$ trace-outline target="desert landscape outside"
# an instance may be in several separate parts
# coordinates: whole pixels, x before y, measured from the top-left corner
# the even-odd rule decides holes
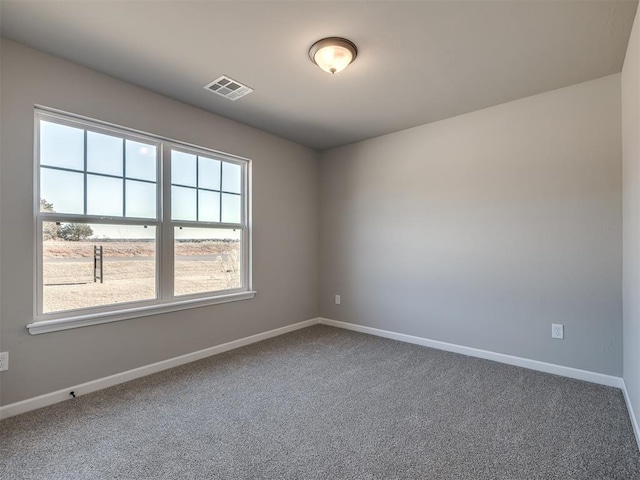
[[[43,314],[152,299],[156,298],[156,243],[154,239],[87,238],[80,240],[64,240],[58,238],[43,240]],[[176,238],[174,246],[175,261],[174,296],[241,288],[241,268],[240,241],[236,239],[214,238]],[[102,282],[94,277],[94,246],[102,246],[103,258]]]

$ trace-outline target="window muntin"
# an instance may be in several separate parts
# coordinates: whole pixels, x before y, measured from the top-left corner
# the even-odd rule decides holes
[[[224,158],[212,158],[210,154],[183,148],[171,148],[171,200],[174,247],[174,296],[185,296],[203,294],[207,292],[240,290],[244,284],[244,263],[242,247],[244,242],[243,183],[245,166]]]
[[[123,136],[101,133],[88,127],[80,128],[39,119],[40,198],[53,205],[54,213],[94,216],[125,217],[157,219],[157,174],[158,154],[156,145],[128,139]]]
[[[171,149],[171,182],[172,204],[172,220],[236,224],[241,225],[243,221],[242,214],[242,188],[243,169],[242,165],[228,161],[216,159],[201,155],[186,152],[182,150]]]
[[[248,161],[219,153],[68,116],[36,109],[37,166],[40,206],[37,210],[38,250],[37,321],[97,313],[118,313],[139,305],[167,305],[185,299],[215,300],[219,296],[250,291],[249,264],[249,238],[247,209]],[[52,233],[70,225],[87,225],[93,233],[72,245],[59,237],[51,238]],[[105,283],[93,282],[93,249],[93,245],[103,245]],[[56,241],[59,258],[52,250]],[[123,256],[126,250],[135,260]],[[101,297],[88,291],[105,293]],[[77,282],[69,281],[72,276],[79,278]],[[127,281],[136,287],[125,288]],[[66,271],[59,265],[67,262]]]

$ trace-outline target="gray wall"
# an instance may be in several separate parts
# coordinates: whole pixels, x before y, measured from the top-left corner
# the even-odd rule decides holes
[[[640,414],[640,121],[639,117],[640,109],[640,18],[636,16],[624,63],[622,74],[622,130],[623,152],[623,219],[624,225],[623,244],[624,256],[623,349],[624,354],[623,367],[624,380],[632,407],[636,415]]]
[[[3,405],[282,326],[316,317],[318,313],[318,158],[314,151],[68,62],[2,39],[0,173],[0,212],[2,239],[0,252],[2,295],[0,302],[0,350],[10,352],[10,371],[0,373],[1,399]],[[253,162],[253,267],[256,298],[250,300],[35,336],[30,335],[24,326],[33,321],[34,270],[33,169],[33,104],[40,104],[250,158]]]
[[[621,128],[620,75],[618,74],[325,152],[321,157],[321,285],[320,308],[322,317],[618,376],[622,373],[622,303]],[[565,341],[551,339],[551,323],[565,324]],[[342,294],[342,305],[334,305],[334,294]]]
[[[0,373],[0,401],[2,405],[314,317],[324,317],[615,375],[622,374],[621,130],[620,75],[615,75],[325,152],[319,165],[316,152],[54,57],[2,39],[0,163],[0,350],[11,352],[11,370]],[[251,300],[30,337],[25,327],[33,318],[34,224],[32,214],[34,104],[41,104],[250,158],[254,160],[254,285],[259,294]],[[635,28],[623,75],[624,92],[633,108],[625,104],[625,327],[625,381],[632,397],[640,401],[638,344],[640,328],[640,265],[638,207],[640,169],[637,106],[638,42]],[[565,341],[550,339],[550,323],[565,323]],[[342,294],[342,306],[333,305],[333,294]]]

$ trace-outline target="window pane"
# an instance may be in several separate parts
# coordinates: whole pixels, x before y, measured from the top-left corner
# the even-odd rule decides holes
[[[241,230],[222,229],[186,228],[175,227],[175,276],[174,289],[175,295],[182,295],[233,289],[241,287]]]
[[[222,223],[241,223],[241,210],[242,204],[240,195],[222,193]]]
[[[242,167],[239,165],[223,162],[222,171],[222,190],[226,192],[238,193],[242,193],[241,187],[242,185]]]
[[[198,197],[199,201],[198,208],[199,221],[216,222],[220,222],[220,194],[217,192],[213,192],[202,190],[198,190]]]
[[[129,178],[135,178],[145,180],[156,181],[156,170],[157,166],[156,157],[157,152],[155,146],[128,140],[125,141],[126,157],[126,176]]]
[[[65,224],[57,225],[51,222],[43,222],[43,313],[117,304],[156,298],[156,261],[155,227],[93,224]],[[102,283],[99,277],[94,280],[94,247],[102,246],[103,256]]]
[[[40,182],[41,186],[40,196],[41,200],[41,211],[50,211],[61,213],[84,214],[84,175],[80,173],[76,173],[45,168],[41,168]],[[43,199],[47,204],[43,204]]]
[[[89,131],[87,134],[87,170],[91,172],[100,173],[118,176],[123,176],[123,139],[108,135],[101,134]]]
[[[196,187],[196,156],[173,150],[171,152],[171,183],[176,184]]]
[[[156,218],[156,184],[152,183],[142,182],[130,180],[126,180],[126,217],[149,218]]]
[[[84,170],[84,130],[63,125],[56,124],[41,120],[40,123],[40,161],[41,165],[47,165],[79,170]]]
[[[173,220],[197,220],[196,201],[196,189],[172,186],[172,200],[171,207]]]
[[[123,180],[93,175],[87,175],[87,214],[92,215],[119,216],[123,216]]]
[[[198,159],[199,164],[198,167],[198,187],[214,190],[220,190],[220,162],[221,161],[199,156]]]

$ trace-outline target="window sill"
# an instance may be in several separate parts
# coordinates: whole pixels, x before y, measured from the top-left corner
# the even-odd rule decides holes
[[[133,308],[128,309],[115,312],[98,313],[51,320],[36,321],[27,325],[29,333],[33,335],[94,325],[153,315],[206,306],[250,299],[255,298],[256,291],[248,291],[214,297],[194,299],[173,302],[165,304]]]

